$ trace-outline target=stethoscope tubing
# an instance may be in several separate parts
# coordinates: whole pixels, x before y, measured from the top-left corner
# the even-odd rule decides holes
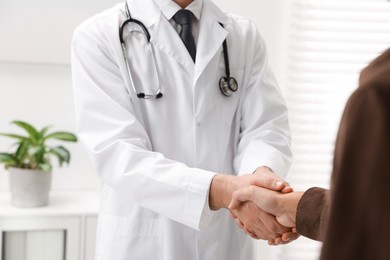
[[[142,22],[136,19],[132,18],[127,2],[125,4],[125,9],[127,18],[122,24],[119,29],[119,36],[123,54],[125,61],[127,72],[129,76],[132,87],[138,98],[147,99],[154,98],[158,99],[162,97],[161,86],[158,87],[157,91],[153,94],[148,94],[141,92],[137,92],[132,76],[129,62],[127,58],[127,50],[125,41],[123,36],[126,25],[130,23],[134,23],[138,25],[142,30],[147,41],[152,57],[155,71],[157,75],[158,80],[158,84],[160,85],[160,81],[154,51],[151,45],[151,36],[148,30]],[[223,95],[228,97],[238,90],[238,85],[236,79],[230,75],[230,67],[228,50],[227,43],[226,39],[222,43],[225,68],[225,76],[221,77],[219,83],[219,87]],[[222,23],[219,24],[224,27]]]

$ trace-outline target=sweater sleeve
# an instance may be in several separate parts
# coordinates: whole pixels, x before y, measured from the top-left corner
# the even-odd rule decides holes
[[[297,229],[298,233],[306,237],[319,241],[323,241],[327,223],[329,213],[329,190],[324,189],[320,188],[311,188],[305,192],[298,204],[297,211],[296,221]]]

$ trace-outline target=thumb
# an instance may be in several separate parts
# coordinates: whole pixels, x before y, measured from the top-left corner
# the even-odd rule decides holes
[[[234,210],[238,208],[239,207],[241,203],[251,200],[251,199],[253,196],[253,190],[254,186],[250,186],[236,191],[232,194],[232,200],[228,207],[230,210]]]
[[[282,179],[277,176],[276,174],[272,173],[266,173],[262,174],[253,174],[254,178],[253,185],[254,185],[271,190],[278,191],[283,191],[284,193],[291,192],[292,190],[288,183]]]
[[[292,187],[291,187],[289,183],[286,182],[286,186],[280,191],[283,193],[290,193],[294,191]]]

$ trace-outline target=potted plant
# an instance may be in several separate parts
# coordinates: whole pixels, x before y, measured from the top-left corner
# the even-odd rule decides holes
[[[77,142],[77,138],[74,134],[67,132],[53,132],[49,133],[50,126],[45,127],[39,131],[30,124],[22,121],[13,121],[11,123],[23,129],[28,134],[25,136],[7,133],[0,133],[0,135],[16,140],[14,152],[8,153],[0,153],[0,161],[10,173],[10,189],[12,197],[12,205],[19,207],[35,207],[46,206],[48,203],[48,196],[51,186],[52,166],[51,157],[57,157],[60,167],[65,164],[69,164],[71,156],[69,151],[64,146],[49,146],[46,142],[51,139],[69,142]]]

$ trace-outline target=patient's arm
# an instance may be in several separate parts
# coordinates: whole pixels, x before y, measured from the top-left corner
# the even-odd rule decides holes
[[[322,240],[328,214],[328,203],[326,198],[329,191],[318,188],[312,188],[305,192],[295,192],[284,194],[255,186],[252,186],[247,188],[236,191],[233,195],[232,201],[229,207],[232,210],[239,206],[242,202],[249,201],[253,202],[265,211],[275,216],[278,222],[282,225],[288,227],[296,227],[298,233],[307,237],[317,240]],[[280,242],[275,243],[279,244]]]
[[[296,222],[297,232],[302,235],[309,238],[320,241],[324,241],[325,230],[326,232],[329,213],[329,190],[324,189],[320,188],[311,188],[305,192],[299,202],[297,209]]]

